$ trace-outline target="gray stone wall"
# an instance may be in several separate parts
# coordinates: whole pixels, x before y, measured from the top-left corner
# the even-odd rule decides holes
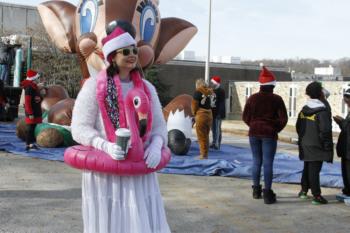
[[[278,82],[274,91],[274,93],[280,95],[283,99],[285,103],[287,110],[289,114],[289,119],[288,124],[293,125],[295,124],[297,116],[299,112],[305,104],[308,98],[305,93],[306,86],[311,82]],[[230,88],[229,96],[228,100],[229,104],[228,105],[229,117],[232,119],[241,119],[243,109],[246,102],[248,96],[247,89],[250,88],[252,94],[256,93],[259,89],[259,82],[230,82],[229,86]],[[345,117],[348,111],[347,107],[343,104],[343,90],[349,88],[350,82],[338,81],[325,81],[321,83],[331,94],[328,100],[331,106],[332,110],[332,115],[339,115]],[[290,97],[291,91],[294,91],[295,95],[294,100]],[[337,129],[336,125],[334,122],[333,126],[336,131]],[[295,102],[295,108],[293,108],[293,101]]]

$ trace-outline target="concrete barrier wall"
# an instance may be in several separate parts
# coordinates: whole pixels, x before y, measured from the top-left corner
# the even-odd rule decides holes
[[[307,101],[308,97],[305,93],[306,86],[311,82],[301,81],[303,82],[277,82],[276,89],[275,87],[274,93],[280,95],[283,99],[285,103],[289,117],[288,124],[295,125],[298,114]],[[253,94],[259,91],[259,83],[255,82],[232,82],[229,84],[230,88],[229,97],[230,103],[229,116],[233,119],[241,119],[244,106],[246,102],[247,97],[247,89],[250,88],[252,94]],[[343,91],[349,87],[350,82],[338,81],[325,81],[321,83],[330,93],[328,100],[332,109],[332,116],[339,115],[344,117],[348,114],[348,110],[343,101]],[[334,123],[333,124],[334,131],[338,131],[338,126]]]
[[[180,94],[193,94],[195,90],[195,82],[197,79],[205,77],[205,62],[178,61],[172,61],[167,64],[158,66],[158,77],[166,84],[170,85],[168,96],[172,98]],[[241,81],[250,82],[258,80],[258,77],[261,69],[259,66],[241,65],[215,63],[211,63],[210,76],[215,75],[220,75],[222,82],[222,86],[226,92],[226,98],[228,98],[229,87],[229,83],[233,81]],[[284,68],[271,68],[279,81],[291,81],[290,73]]]

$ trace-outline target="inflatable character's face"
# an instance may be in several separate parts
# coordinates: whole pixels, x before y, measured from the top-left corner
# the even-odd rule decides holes
[[[101,41],[106,35],[106,26],[114,20],[125,20],[132,23],[136,30],[136,39],[139,50],[139,62],[141,67],[148,67],[154,63],[161,64],[165,63],[177,55],[197,32],[197,28],[187,21],[175,18],[169,18],[161,19],[157,0],[81,0],[77,7],[65,1],[50,1],[39,4],[38,9],[44,25],[49,35],[54,42],[62,51],[70,53],[77,53],[80,60],[84,78],[94,76],[102,69],[106,66],[103,55]]]

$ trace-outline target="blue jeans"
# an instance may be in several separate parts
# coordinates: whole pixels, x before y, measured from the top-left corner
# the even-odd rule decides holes
[[[7,85],[9,85],[9,66],[6,64],[0,64],[0,70],[1,70],[0,74],[0,78],[4,83],[5,87]]]
[[[277,145],[277,140],[270,138],[249,137],[250,144],[252,152],[253,158],[253,166],[252,170],[253,186],[259,186],[260,184],[261,168],[263,164],[264,170],[264,177],[265,189],[271,189],[273,176],[273,163],[276,151]]]
[[[213,140],[212,144],[220,148],[221,144],[222,135],[221,128],[222,119],[218,118],[213,118],[212,127],[212,132]]]

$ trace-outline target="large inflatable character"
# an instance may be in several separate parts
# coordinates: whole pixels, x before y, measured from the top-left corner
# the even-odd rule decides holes
[[[70,130],[71,118],[75,100],[70,98],[66,90],[62,86],[56,85],[51,86],[47,87],[42,87],[40,93],[42,93],[43,100],[41,106],[43,113],[43,123],[37,125],[35,129],[35,133],[36,141],[40,147],[45,147],[50,147],[49,148],[61,146],[70,146],[76,143],[72,139]],[[19,138],[25,141],[26,133],[26,124],[23,117],[17,123],[16,133]]]
[[[174,154],[181,155],[186,155],[188,152],[191,144],[192,128],[192,123],[193,115],[191,110],[192,96],[184,94],[176,97],[163,109],[163,114],[167,122],[168,138],[168,145],[171,150]]]
[[[76,6],[64,1],[49,1],[38,5],[38,10],[45,28],[51,39],[59,49],[67,53],[72,53],[77,54],[82,71],[83,81],[90,77],[96,77],[99,72],[106,67],[105,58],[103,57],[101,40],[106,36],[106,27],[113,21],[117,19],[124,20],[132,23],[136,30],[136,39],[138,48],[139,66],[145,69],[153,64],[164,64],[176,56],[187,44],[197,32],[197,28],[192,24],[184,20],[177,18],[161,18],[159,10],[159,0],[81,0]],[[183,154],[185,150],[181,149],[179,153]]]
[[[109,23],[117,19],[125,20],[132,23],[136,29],[136,39],[139,52],[140,67],[146,68],[153,64],[163,64],[176,56],[187,44],[196,33],[197,29],[194,25],[184,20],[176,18],[161,18],[158,6],[160,2],[157,0],[81,0],[77,7],[65,1],[50,1],[39,4],[38,9],[44,25],[49,35],[58,48],[67,53],[76,53],[79,58],[84,79],[91,77],[95,77],[99,71],[106,67],[104,60],[101,41],[106,35],[106,28]]]

